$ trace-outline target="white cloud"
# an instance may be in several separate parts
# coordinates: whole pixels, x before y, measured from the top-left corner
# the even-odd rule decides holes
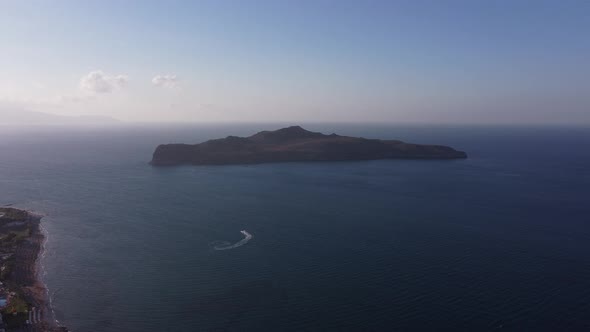
[[[152,80],[152,84],[156,85],[154,86],[169,88],[173,88],[177,87],[178,79],[176,75],[156,75]]]
[[[93,93],[109,93],[113,91],[121,88],[125,86],[128,81],[128,77],[124,75],[120,75],[112,76],[106,74],[99,70],[97,71],[93,71],[81,78],[80,83],[80,88],[81,90]]]

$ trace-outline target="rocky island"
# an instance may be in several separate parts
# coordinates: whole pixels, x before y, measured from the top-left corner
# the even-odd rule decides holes
[[[49,332],[68,332],[65,327],[58,326],[53,319],[49,305],[47,290],[39,278],[39,267],[38,260],[44,240],[44,236],[40,228],[41,217],[26,211],[10,207],[0,207],[0,331],[26,331]]]
[[[248,137],[229,136],[221,139],[214,139],[198,144],[169,144],[159,145],[153,154],[152,165],[157,166],[168,166],[186,164],[203,165],[248,164],[305,161],[342,161],[388,159],[459,159],[467,157],[466,153],[447,146],[437,145],[427,145],[406,143],[398,140],[387,140],[371,139],[343,136],[335,134],[326,135],[321,133],[308,131],[298,126],[292,126],[274,131],[263,131]]]

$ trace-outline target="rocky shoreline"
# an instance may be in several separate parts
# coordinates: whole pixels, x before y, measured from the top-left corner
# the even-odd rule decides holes
[[[0,294],[0,304],[4,304],[0,309],[2,316],[2,323],[7,331],[66,332],[67,328],[58,325],[53,317],[51,309],[47,290],[40,277],[41,270],[40,259],[45,238],[40,226],[41,216],[20,209],[0,207],[0,250],[1,268],[0,279],[2,283]]]

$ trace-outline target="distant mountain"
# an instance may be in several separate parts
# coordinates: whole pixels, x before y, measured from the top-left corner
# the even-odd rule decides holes
[[[294,126],[273,131],[263,131],[249,137],[243,137],[229,136],[225,138],[212,140],[199,144],[192,145],[184,144],[168,144],[158,146],[153,154],[152,165],[159,166],[186,164],[200,165],[249,164],[279,162],[306,161],[337,161],[387,159],[461,159],[467,157],[466,153],[447,146],[437,145],[426,145],[406,143],[398,140],[387,140],[371,139],[343,136],[335,134],[326,135],[321,133],[308,131],[298,126]]]
[[[119,121],[113,118],[104,116],[66,116],[20,109],[16,109],[0,108],[0,125],[55,125],[78,124],[107,124],[118,123]]]

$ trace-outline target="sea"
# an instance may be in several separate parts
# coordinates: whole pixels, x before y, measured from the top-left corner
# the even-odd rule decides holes
[[[361,124],[302,124],[308,130],[370,138],[397,139],[417,143],[445,144],[468,153],[468,160],[385,160],[342,162],[300,162],[252,165],[153,167],[148,164],[158,143],[196,143],[229,135],[248,136],[258,131],[277,129],[287,124],[234,124],[164,125],[133,124],[108,127],[0,127],[0,205],[11,205],[40,213],[47,239],[42,257],[42,279],[48,287],[55,319],[75,332],[170,331],[571,331],[590,330],[590,129],[585,127],[453,126]]]

